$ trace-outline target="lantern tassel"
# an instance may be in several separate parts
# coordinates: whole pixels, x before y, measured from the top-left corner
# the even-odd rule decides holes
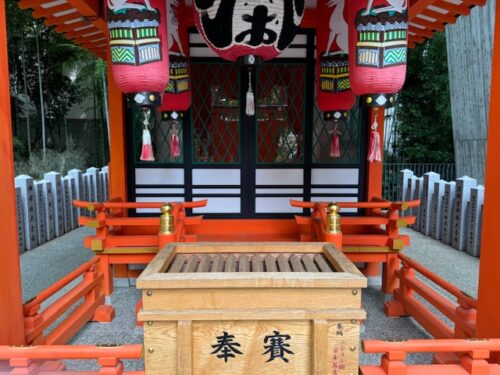
[[[330,156],[334,158],[337,158],[341,156],[340,151],[340,137],[338,133],[336,131],[332,136],[330,152]]]
[[[170,141],[170,154],[172,159],[180,156],[180,143],[179,138],[177,134],[173,133],[171,136]]]
[[[155,161],[154,153],[153,151],[150,131],[148,130],[149,120],[150,110],[146,109],[144,112],[144,120],[143,122],[144,126],[142,138],[142,147],[140,159],[142,161]]]
[[[373,125],[372,123],[371,130],[369,146],[368,161],[371,162],[381,162],[380,139],[380,135],[377,129],[377,119],[376,116]]]
[[[255,114],[255,102],[254,95],[252,89],[252,79],[251,71],[249,71],[249,77],[248,90],[246,96],[246,105],[245,112],[247,116],[254,116]]]

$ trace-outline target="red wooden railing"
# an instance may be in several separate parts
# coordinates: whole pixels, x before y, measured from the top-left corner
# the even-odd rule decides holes
[[[125,371],[122,359],[138,360],[142,358],[143,352],[143,345],[107,346],[73,345],[42,345],[29,347],[0,346],[0,375],[15,374],[52,374],[56,375],[81,374],[95,374],[118,375],[124,374],[133,375],[143,375],[145,371]],[[101,367],[98,372],[80,371],[66,371],[66,365],[60,361],[65,360],[96,360]],[[2,361],[6,362],[2,366]]]
[[[156,217],[128,217],[128,210],[135,209],[159,209],[167,202],[123,202],[116,199],[102,203],[79,201],[73,201],[74,206],[85,209],[95,214],[95,217],[79,216],[79,224],[94,228],[96,232],[95,236],[88,236],[85,240],[85,246],[97,252],[107,249],[118,249],[122,247],[158,247],[160,239],[158,233],[160,222],[160,214]],[[199,224],[203,216],[187,217],[185,210],[189,208],[205,207],[208,200],[194,202],[171,202],[175,223],[175,233],[172,237],[172,242],[185,240],[187,226]]]
[[[406,375],[461,375],[465,374],[480,375],[500,375],[500,365],[494,362],[494,357],[500,350],[500,339],[478,340],[473,341],[460,339],[436,339],[434,340],[412,340],[401,342],[369,341],[363,341],[363,349],[365,353],[383,353],[380,366],[361,366],[361,373],[365,375]],[[458,356],[458,363],[417,365],[408,365],[404,363],[408,353],[430,353],[443,354],[453,352]]]
[[[36,297],[24,304],[23,308],[25,327],[26,344],[65,344],[87,322],[92,319],[103,321],[110,321],[114,316],[114,311],[111,306],[104,305],[105,296],[103,289],[103,274],[98,272],[96,266],[100,258],[93,258],[40,293]],[[42,304],[55,295],[68,285],[81,276],[82,281],[47,306],[42,309]],[[48,333],[44,333],[53,323],[58,321],[68,310],[82,299],[84,300]]]
[[[417,262],[402,254],[397,255],[402,263],[401,269],[397,270],[395,274],[400,282],[400,287],[394,291],[394,299],[386,303],[385,311],[388,316],[394,317],[410,315],[414,318],[433,336],[439,339],[475,337],[477,301],[452,284],[432,272]],[[454,328],[450,327],[442,318],[417,299],[416,295],[419,295],[428,302],[447,318],[453,322]],[[422,278],[432,282],[447,292],[455,298],[456,302],[426,284]],[[421,277],[417,278],[415,273],[419,273]]]

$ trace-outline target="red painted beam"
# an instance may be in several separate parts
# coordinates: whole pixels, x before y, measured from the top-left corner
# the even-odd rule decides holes
[[[0,195],[3,200],[0,212],[0,237],[2,244],[0,252],[0,344],[9,345],[17,345],[24,344],[24,328],[22,302],[22,294],[20,274],[19,249],[16,204],[16,194],[14,184],[14,168],[13,145],[11,118],[11,111],[7,46],[7,39],[5,9],[5,0],[0,0],[0,169],[2,177],[2,183],[0,183]]]
[[[500,101],[500,7],[496,7],[496,20],[493,38],[494,42],[493,53],[490,103],[489,126],[487,143],[485,187],[486,187],[484,202],[479,280],[477,326],[477,337],[485,338],[490,337],[500,337],[500,302],[498,286],[500,285],[500,274],[499,269],[500,261],[498,220],[498,209],[500,205],[500,168],[500,147],[498,147],[500,140],[500,106],[497,105]]]

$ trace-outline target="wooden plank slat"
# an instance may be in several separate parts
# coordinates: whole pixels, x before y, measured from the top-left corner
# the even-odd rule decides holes
[[[264,259],[265,264],[266,268],[266,272],[278,272],[278,271],[275,258],[270,254],[268,254]]]
[[[224,257],[221,255],[219,254],[215,256],[212,266],[211,272],[223,272],[224,268]]]
[[[179,321],[177,327],[178,348],[177,359],[178,375],[192,375],[193,362],[192,335],[192,321]]]
[[[291,269],[288,261],[288,257],[283,254],[280,254],[277,259],[279,270],[281,272],[291,272]]]
[[[190,273],[195,272],[199,261],[199,258],[195,254],[191,254],[193,255],[190,255],[185,268],[183,272],[186,273]]]
[[[292,255],[291,255],[289,260],[292,267],[293,272],[304,272],[304,269],[299,257],[295,254],[294,254]]]
[[[255,254],[252,258],[251,263],[252,261],[252,271],[255,272],[264,272],[262,259],[259,255]]]
[[[171,267],[168,271],[170,273],[176,273],[181,272],[181,270],[186,261],[186,256],[182,254],[178,254],[175,258],[173,263]]]
[[[201,258],[199,266],[197,270],[197,272],[209,272],[209,271],[211,267],[211,259],[210,255],[206,254],[202,255],[201,254]]]
[[[318,253],[315,257],[314,255],[314,261],[321,272],[332,272],[332,268],[330,266],[326,261],[323,255],[319,254]]]
[[[303,263],[305,267],[307,272],[319,272],[318,268],[316,266],[311,258],[307,255],[303,255],[302,258],[302,263]]]
[[[238,267],[238,271],[241,272],[250,272],[250,261],[249,257],[245,254],[242,254],[239,258]]]
[[[230,254],[232,255],[227,256],[226,261],[225,268],[224,272],[236,272],[236,263],[237,261],[234,255]]]

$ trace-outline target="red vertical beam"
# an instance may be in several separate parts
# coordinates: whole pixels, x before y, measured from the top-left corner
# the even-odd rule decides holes
[[[116,85],[114,81],[111,69],[111,62],[108,61],[108,100],[109,104],[110,152],[109,175],[110,183],[110,198],[120,198],[125,201],[127,200],[126,154],[125,135],[125,115],[124,110],[123,97],[121,92]]]
[[[368,202],[375,197],[382,197],[383,162],[366,162],[367,164],[366,197]],[[368,135],[368,140],[367,144],[369,149],[371,126],[377,113],[378,130],[380,137],[381,156],[383,161],[383,148],[384,132],[385,112],[383,108],[379,109],[375,108],[369,110],[369,122],[367,127]]]
[[[500,7],[496,7],[496,15],[492,69],[489,123],[486,160],[485,193],[483,216],[481,250],[478,301],[477,328],[477,337],[500,337],[500,293],[499,289],[500,283],[500,243],[498,235],[499,226],[500,188],[500,171],[498,167],[500,163],[500,106],[497,105],[500,101]]]
[[[14,170],[13,147],[10,102],[9,75],[7,49],[7,40],[5,10],[5,0],[0,0],[0,173],[3,180],[0,184],[0,197],[2,197],[2,207],[0,211],[0,239],[2,243],[0,250],[0,345],[24,344],[24,332],[20,270],[18,234],[16,204],[16,196],[14,184]]]

